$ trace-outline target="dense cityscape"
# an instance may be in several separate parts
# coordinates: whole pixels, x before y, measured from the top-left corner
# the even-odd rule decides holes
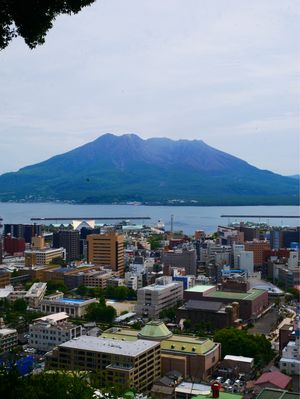
[[[115,224],[96,224],[95,220],[73,220],[65,224],[8,224],[4,222],[1,241],[0,304],[1,397],[8,397],[9,385],[19,386],[25,399],[25,391],[58,384],[62,390],[65,383],[81,389],[69,397],[80,397],[169,398],[177,399],[218,397],[226,399],[253,398],[298,398],[300,369],[299,268],[299,227],[272,227],[262,223],[242,222],[219,227],[212,233],[199,229],[191,236],[175,230],[171,222],[171,231],[166,231],[163,221],[146,225],[128,220],[121,220]]]

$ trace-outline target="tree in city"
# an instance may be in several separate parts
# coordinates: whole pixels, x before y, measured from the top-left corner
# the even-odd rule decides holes
[[[29,47],[31,49],[44,43],[47,32],[52,28],[56,17],[62,14],[76,14],[83,8],[92,4],[96,0],[25,0],[0,0],[0,49],[5,49],[14,37],[21,36]]]
[[[274,357],[274,353],[272,349],[271,343],[264,335],[256,334],[253,335],[244,330],[238,330],[234,328],[225,328],[217,331],[214,335],[214,341],[221,343],[222,352],[222,356],[231,355],[236,355],[240,356],[253,357],[257,366],[262,366],[266,364]]]
[[[85,317],[87,320],[92,321],[108,323],[112,323],[112,322],[116,316],[116,311],[112,306],[108,306],[104,305],[101,303],[93,303],[88,306],[87,311]]]

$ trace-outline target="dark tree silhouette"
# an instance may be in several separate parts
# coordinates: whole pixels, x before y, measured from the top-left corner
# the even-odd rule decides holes
[[[61,14],[76,14],[84,7],[92,4],[96,0],[0,0],[0,49],[4,49],[14,37],[22,36],[28,46],[32,49],[45,42],[45,38],[48,30],[52,28],[55,18]]]

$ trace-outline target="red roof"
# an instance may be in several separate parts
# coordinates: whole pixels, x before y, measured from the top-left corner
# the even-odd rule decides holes
[[[278,371],[275,371],[271,372],[267,372],[261,375],[259,379],[255,382],[255,385],[270,383],[275,386],[282,389],[285,389],[288,385],[291,382],[292,378]]]

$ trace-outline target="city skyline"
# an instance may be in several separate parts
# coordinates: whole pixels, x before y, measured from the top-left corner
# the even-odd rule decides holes
[[[36,163],[84,144],[108,132],[116,134],[135,133],[143,138],[161,137],[203,140],[209,145],[238,157],[259,168],[286,175],[299,174],[299,91],[296,83],[299,76],[299,5],[294,1],[255,1],[250,3],[235,1],[187,1],[143,2],[132,0],[125,3],[120,1],[99,1],[74,16],[59,16],[47,36],[45,44],[30,51],[22,39],[16,38],[1,54],[0,76],[1,98],[0,106],[2,155],[0,163],[0,173],[14,171],[24,166]]]

